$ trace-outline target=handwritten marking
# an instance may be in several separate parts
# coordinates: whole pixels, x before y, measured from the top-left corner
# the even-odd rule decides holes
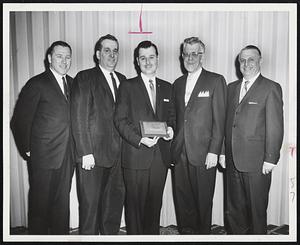
[[[295,192],[290,192],[291,195],[292,193],[292,203],[294,200],[295,196]]]
[[[289,146],[290,154],[291,152],[291,157],[295,156],[294,155],[294,151],[296,150],[296,146],[292,145],[293,146]]]
[[[132,34],[152,34],[152,32],[144,31],[143,32],[142,21],[142,4],[141,7],[139,19],[139,32],[130,31],[127,33]]]
[[[294,183],[295,177],[293,177],[291,178],[290,179],[292,185],[291,188],[294,188]]]

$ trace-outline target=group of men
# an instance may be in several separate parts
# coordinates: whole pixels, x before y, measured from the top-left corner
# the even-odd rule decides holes
[[[114,36],[107,34],[99,39],[95,46],[95,67],[78,73],[73,81],[67,74],[71,64],[72,51],[70,46],[62,41],[53,42],[46,55],[49,65],[46,71],[30,79],[20,93],[11,122],[11,127],[20,153],[28,162],[30,188],[29,197],[28,225],[30,234],[69,234],[69,195],[74,168],[78,173],[79,233],[90,235],[103,234],[116,235],[119,231],[123,205],[125,205],[126,234],[159,234],[160,218],[163,192],[168,169],[172,170],[174,202],[178,229],[180,234],[210,234],[217,163],[226,168],[225,211],[227,234],[266,234],[267,221],[266,214],[272,170],[278,161],[283,135],[283,112],[282,93],[280,85],[262,76],[260,70],[262,59],[260,50],[255,46],[246,46],[239,54],[240,70],[244,78],[227,85],[223,76],[206,70],[201,66],[205,53],[205,45],[198,37],[184,39],[181,56],[186,73],[172,84],[157,77],[159,55],[157,46],[149,40],[140,42],[134,52],[135,63],[138,69],[138,76],[129,79],[115,70],[118,61],[119,43]],[[167,123],[167,136],[142,137],[140,121],[158,121]]]

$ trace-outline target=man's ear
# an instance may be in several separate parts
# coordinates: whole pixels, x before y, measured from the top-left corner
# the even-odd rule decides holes
[[[263,62],[263,58],[261,56],[259,63],[261,66]]]
[[[139,67],[140,65],[138,57],[137,56],[136,61],[138,65]]]
[[[51,54],[49,54],[47,55],[48,61],[48,63],[51,64]]]
[[[98,49],[96,52],[96,57],[99,61],[100,59],[100,51]]]

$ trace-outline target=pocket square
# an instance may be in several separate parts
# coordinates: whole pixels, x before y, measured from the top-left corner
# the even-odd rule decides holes
[[[259,104],[257,102],[253,102],[249,101],[248,104]]]
[[[164,102],[169,102],[169,99],[163,99]]]
[[[209,91],[200,91],[198,95],[198,97],[209,97]]]

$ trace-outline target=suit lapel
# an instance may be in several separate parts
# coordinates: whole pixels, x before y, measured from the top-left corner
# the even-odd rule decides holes
[[[260,82],[260,81],[262,78],[262,77],[260,74],[258,77],[252,85],[248,91],[239,104],[239,105],[243,103],[249,96],[251,96],[252,93],[255,93],[255,89],[256,91],[259,86]],[[240,89],[241,85],[242,81],[239,86]],[[239,96],[239,91],[238,93],[238,98]]]
[[[147,104],[151,109],[154,115],[155,115],[148,93],[144,83],[141,76],[140,75],[137,77],[139,86],[141,91],[142,91],[143,95],[143,96],[145,99]]]
[[[198,95],[201,89],[202,86],[203,88],[203,84],[205,81],[206,73],[205,69],[202,68],[202,70],[200,76],[199,76],[194,88],[191,95],[189,100],[187,106],[193,103],[193,102]]]
[[[156,116],[159,116],[161,112],[162,108],[162,97],[161,84],[161,80],[158,78],[156,78]]]
[[[51,84],[56,91],[59,97],[61,97],[67,104],[68,102],[59,85],[54,75],[51,71],[52,70],[48,70],[47,72],[49,80]]]
[[[105,77],[99,66],[96,67],[96,68],[98,75],[99,79],[98,80],[99,83],[109,95],[110,98],[112,103],[114,103],[114,100],[112,92],[109,86],[108,82]]]
[[[176,92],[178,94],[179,106],[182,111],[184,111],[185,107],[185,94],[187,78],[187,75],[185,75],[183,76],[181,81],[179,81],[178,86],[178,88]]]

